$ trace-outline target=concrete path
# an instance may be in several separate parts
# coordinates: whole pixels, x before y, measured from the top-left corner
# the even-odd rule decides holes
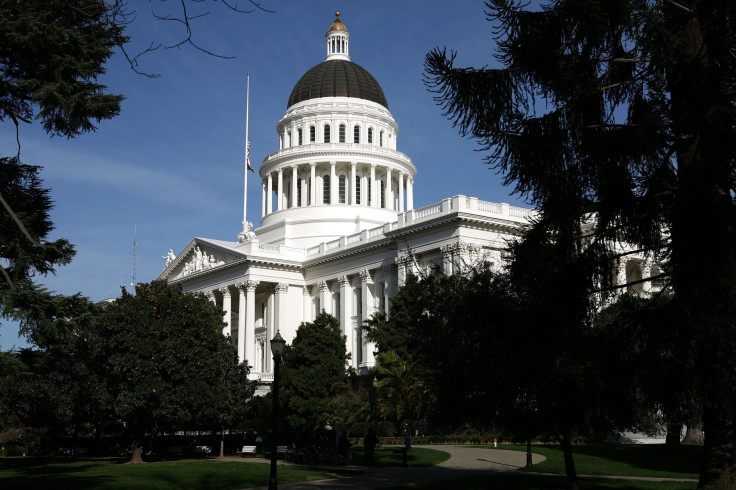
[[[526,452],[497,449],[487,449],[451,446],[434,446],[414,446],[418,447],[426,447],[447,452],[451,455],[450,459],[438,465],[430,467],[388,468],[376,468],[352,467],[369,473],[354,477],[287,484],[279,484],[279,489],[292,490],[323,488],[350,489],[371,489],[405,485],[412,483],[421,483],[461,478],[488,473],[509,472],[516,470],[526,465]],[[533,464],[538,463],[544,460],[543,456],[533,453]],[[266,490],[266,486],[256,488]]]

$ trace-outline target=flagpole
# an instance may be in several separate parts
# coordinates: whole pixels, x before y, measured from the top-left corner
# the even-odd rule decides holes
[[[249,124],[249,73],[247,73],[246,103],[246,117],[245,140],[245,145],[244,186],[244,194],[243,217],[243,228],[246,232],[247,216],[247,190],[249,166],[249,142],[248,138]]]

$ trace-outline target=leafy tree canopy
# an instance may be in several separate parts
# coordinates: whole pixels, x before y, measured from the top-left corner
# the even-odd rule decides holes
[[[239,364],[236,349],[222,333],[223,323],[221,313],[206,299],[183,293],[179,285],[168,285],[163,281],[155,281],[149,284],[137,284],[135,296],[123,291],[123,296],[105,308],[97,331],[102,345],[97,358],[100,368],[100,396],[119,418],[127,423],[133,432],[136,452],[133,459],[139,459],[142,434],[149,430],[212,429],[236,423],[254,391],[254,384],[247,379],[248,370],[244,364]]]

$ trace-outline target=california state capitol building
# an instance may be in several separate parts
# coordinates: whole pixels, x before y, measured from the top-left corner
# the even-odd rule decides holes
[[[322,309],[338,319],[345,337],[350,366],[361,375],[375,367],[374,345],[364,339],[361,324],[379,310],[390,316],[391,298],[404,283],[408,274],[438,270],[447,275],[460,272],[470,265],[483,261],[500,269],[507,241],[520,236],[533,210],[457,195],[416,210],[413,205],[417,170],[410,157],[398,150],[399,126],[390,113],[388,100],[377,80],[364,68],[350,60],[350,35],[338,14],[325,35],[326,59],[307,71],[296,83],[288,97],[287,108],[276,127],[278,142],[256,171],[262,182],[261,226],[244,222],[243,231],[231,240],[195,238],[176,255],[171,250],[159,279],[182,285],[183,291],[204,294],[224,312],[224,335],[230,336],[241,361],[249,363],[251,378],[268,383],[273,379],[270,339],[278,332],[290,344],[301,322],[311,322]],[[649,260],[633,254],[618,262],[612,271],[619,285],[656,274]],[[646,281],[635,286],[646,292],[652,286]]]

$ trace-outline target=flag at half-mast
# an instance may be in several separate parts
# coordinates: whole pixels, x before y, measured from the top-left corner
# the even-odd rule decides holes
[[[252,172],[254,172],[254,170],[251,166],[250,161],[250,141],[247,141],[246,160],[247,169]]]

